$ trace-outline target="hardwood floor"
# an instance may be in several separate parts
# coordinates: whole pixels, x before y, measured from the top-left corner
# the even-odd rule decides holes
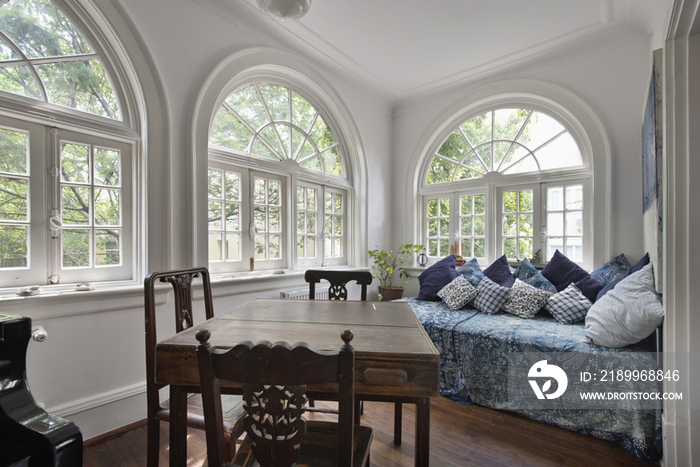
[[[522,466],[543,467],[556,466],[587,467],[593,465],[601,467],[611,466],[658,467],[660,462],[642,461],[614,444],[540,423],[512,414],[475,406],[464,406],[442,397],[432,400],[431,407],[430,465],[434,467],[501,466]],[[415,412],[410,404],[404,404],[403,443],[400,447],[393,446],[393,404],[365,402],[363,422],[374,429],[371,457],[372,467],[413,467],[414,418]],[[111,439],[88,446],[84,450],[84,467],[140,467],[146,465],[146,431],[144,425]],[[204,432],[191,429],[188,435],[189,466],[201,466],[205,456]],[[160,466],[168,466],[168,436],[167,425],[161,428],[161,447]]]

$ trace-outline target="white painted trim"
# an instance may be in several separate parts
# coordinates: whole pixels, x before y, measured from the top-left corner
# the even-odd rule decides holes
[[[116,402],[137,396],[145,395],[146,391],[146,381],[119,388],[114,390],[72,401],[67,403],[45,408],[48,413],[63,418],[70,418],[78,414]]]

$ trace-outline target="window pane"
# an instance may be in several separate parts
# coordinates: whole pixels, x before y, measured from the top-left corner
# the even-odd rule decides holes
[[[532,258],[533,254],[532,248],[533,242],[531,238],[520,238],[518,244],[519,248],[518,252],[517,259],[528,258]]]
[[[529,114],[529,111],[524,109],[499,109],[494,112],[494,117],[493,126],[495,139],[514,140],[526,119]]]
[[[234,150],[243,152],[247,151],[249,143],[254,135],[242,122],[225,107],[221,107],[218,112],[213,122],[211,132],[209,138],[209,143],[215,145]]]
[[[269,205],[278,206],[280,205],[280,192],[279,194],[280,187],[280,183],[276,181],[269,181],[268,203]]]
[[[554,187],[547,190],[547,209],[550,211],[560,211],[564,209],[563,202],[563,187]]]
[[[0,220],[5,221],[27,221],[29,216],[27,199],[28,187],[28,181],[0,177]]]
[[[566,210],[576,210],[583,209],[583,190],[582,185],[576,185],[572,186],[566,186]]]
[[[280,213],[279,209],[275,208],[269,208],[269,232],[280,232]]]
[[[64,229],[62,232],[62,255],[63,259],[62,263],[64,268],[79,267],[90,267],[90,230],[85,229],[77,230],[72,230]]]
[[[463,158],[465,153],[471,149],[467,142],[459,131],[455,131],[450,135],[437,152],[439,154],[458,163]]]
[[[314,210],[316,209],[315,204],[316,194],[316,190],[314,189],[309,188],[305,191],[307,191],[307,209],[310,210]]]
[[[455,171],[455,165],[448,161],[439,157],[435,157],[432,162],[428,171],[426,180],[427,184],[442,183],[451,181]]]
[[[564,238],[548,238],[547,256],[546,260],[550,260],[556,250],[558,250],[564,254]]]
[[[306,213],[302,211],[303,212],[297,212],[297,232],[302,234],[307,232],[305,231],[306,223]]]
[[[274,121],[289,121],[289,93],[287,87],[262,83],[259,86],[260,92],[267,107]]]
[[[533,216],[530,214],[521,215],[518,216],[519,224],[519,235],[529,236],[533,236]]]
[[[449,216],[449,199],[447,198],[443,198],[439,200],[439,206],[440,208],[439,215],[444,217],[445,216]]]
[[[334,245],[334,257],[339,258],[343,256],[342,251],[342,239],[340,238],[335,238]]]
[[[95,214],[95,225],[106,225],[117,226],[121,224],[120,217],[120,196],[121,190],[105,189],[95,189],[95,196],[94,206]]]
[[[208,206],[208,223],[210,229],[217,229],[217,230],[222,228],[222,203],[217,201],[209,201]]]
[[[447,239],[440,239],[440,249],[439,256],[446,256],[449,252],[449,240]]]
[[[254,131],[257,131],[270,122],[268,118],[262,103],[259,98],[254,85],[248,85],[235,92],[224,101],[239,114],[238,115],[252,127]]]
[[[121,231],[118,229],[113,229],[109,230],[95,230],[95,263],[97,266],[118,265],[120,264],[120,237]]]
[[[79,183],[90,183],[90,147],[87,145],[67,143],[61,145],[61,181]]]
[[[468,238],[463,238],[460,243],[462,255],[465,259],[473,256],[472,247],[472,239]]]
[[[87,225],[91,224],[90,206],[90,188],[84,187],[76,187],[64,186],[62,189],[62,219],[64,225]]]
[[[484,258],[485,256],[485,240],[483,239],[474,239],[474,257],[480,258]]]
[[[240,261],[240,234],[226,234],[226,261]],[[218,254],[220,255],[220,251]]]
[[[254,202],[258,204],[266,204],[266,198],[265,179],[255,178],[254,181]]]
[[[517,244],[516,239],[512,238],[507,238],[509,239],[504,239],[504,253],[508,259],[517,259]]]
[[[264,207],[255,207],[254,212],[254,220],[255,228],[259,231],[267,231],[266,218],[266,211]]]
[[[269,235],[269,259],[280,259],[280,237],[277,235]]]
[[[306,232],[310,234],[314,234],[315,232],[315,222],[316,216],[314,212],[309,212],[307,218],[307,227]]]
[[[28,266],[28,230],[26,226],[0,225],[0,268],[24,268]]]
[[[120,119],[120,114],[115,95],[105,71],[98,59],[63,62],[34,66],[43,82],[47,93],[49,102],[86,112],[114,119]]]
[[[564,234],[564,218],[562,213],[549,213],[547,216],[547,235],[554,236],[560,236]]]
[[[438,244],[437,239],[429,239],[428,244],[428,255],[432,257],[434,257],[438,256]]]
[[[472,212],[472,197],[470,196],[463,196],[461,199],[461,214],[464,215],[470,215]]]
[[[567,132],[534,153],[542,170],[557,168],[570,167],[577,166],[582,164],[582,157],[578,146],[572,136]]]
[[[315,250],[315,238],[310,236],[307,239],[306,251],[306,255],[308,258],[312,258],[316,257]]]
[[[461,219],[461,236],[472,236],[472,218],[467,218],[465,219]]]
[[[119,151],[103,148],[95,148],[94,161],[94,172],[95,184],[110,186],[120,186],[120,155]]]
[[[312,129],[309,134],[309,135],[316,145],[320,152],[321,151],[326,148],[332,146],[335,142],[328,127],[323,118],[319,116],[316,120]]]
[[[28,175],[28,135],[21,132],[3,129],[0,129],[0,172],[23,175]]]
[[[474,220],[474,235],[477,236],[484,236],[485,234],[485,218],[483,217],[475,217]]]
[[[255,259],[267,259],[267,254],[266,235],[255,235]]]
[[[209,169],[208,176],[208,194],[209,198],[215,198],[219,199],[222,198],[222,176],[223,174],[221,170]]]
[[[517,192],[512,191],[508,192],[504,192],[503,197],[503,212],[509,213],[513,213],[517,212]]]
[[[443,237],[449,236],[450,231],[449,230],[450,221],[446,219],[440,219],[439,223],[440,227],[440,236]]]
[[[485,195],[475,195],[474,198],[474,213],[477,214],[484,214],[485,212]]]
[[[214,232],[209,232],[209,241],[208,245],[209,257],[209,261],[222,261],[222,234]]]
[[[511,236],[516,235],[517,231],[517,217],[514,215],[507,215],[503,217],[503,234]]]
[[[582,211],[576,211],[572,212],[566,212],[566,234],[567,236],[571,235],[575,236],[579,236],[583,234],[583,226]]]
[[[4,91],[35,99],[41,99],[42,97],[34,77],[31,72],[28,66],[6,66],[0,68],[0,88]]]
[[[520,203],[519,207],[521,212],[526,211],[532,212],[533,208],[533,191],[531,190],[519,191],[519,203]]]
[[[239,205],[234,203],[226,203],[226,230],[239,230],[240,226]]]
[[[428,235],[431,237],[436,237],[438,234],[438,220],[436,219],[429,219],[428,222]]]

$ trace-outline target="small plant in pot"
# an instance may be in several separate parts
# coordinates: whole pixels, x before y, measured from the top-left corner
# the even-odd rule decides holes
[[[373,275],[379,282],[379,292],[380,300],[387,301],[397,299],[402,297],[405,284],[408,284],[408,273],[405,266],[415,253],[421,253],[423,246],[411,243],[400,246],[395,254],[392,250],[377,247],[368,252],[369,256],[374,259],[374,265],[372,268]],[[393,285],[394,278],[397,273],[402,282],[397,286]]]

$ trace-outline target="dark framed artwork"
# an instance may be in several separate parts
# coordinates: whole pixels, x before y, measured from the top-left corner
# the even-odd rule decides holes
[[[662,49],[653,52],[652,68],[642,127],[643,201],[643,220],[644,246],[653,264],[657,292],[661,293],[663,281],[662,269],[663,253],[662,247],[663,225],[663,211],[662,198],[663,194],[662,151],[663,110],[662,105]]]

